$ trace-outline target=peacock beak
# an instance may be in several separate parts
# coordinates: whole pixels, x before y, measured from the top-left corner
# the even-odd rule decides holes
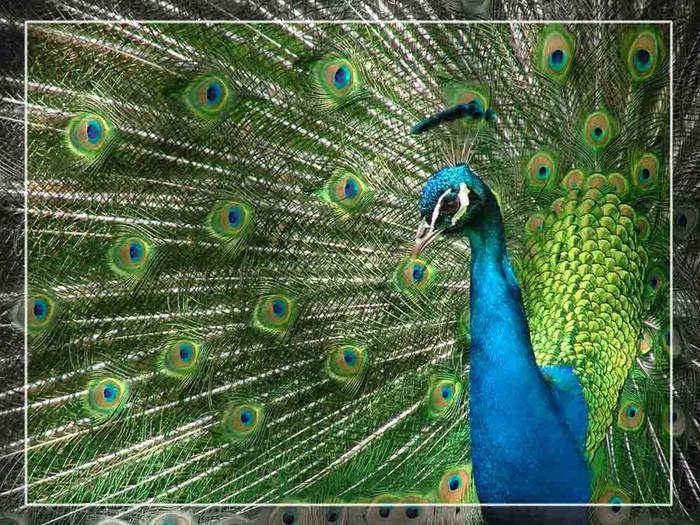
[[[423,218],[419,224],[416,234],[415,242],[412,251],[412,255],[416,257],[428,246],[438,238],[441,232],[441,229],[436,229]]]

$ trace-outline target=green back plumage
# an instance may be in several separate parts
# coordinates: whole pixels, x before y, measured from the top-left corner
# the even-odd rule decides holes
[[[468,247],[462,242],[439,242],[417,260],[410,255],[420,185],[436,168],[466,159],[497,193],[523,292],[539,364],[572,364],[584,387],[591,420],[586,447],[595,469],[594,499],[665,503],[668,499],[669,357],[663,342],[668,325],[668,35],[665,26],[332,24],[249,24],[37,25],[31,28],[29,42],[29,296],[26,307],[30,334],[28,495],[31,502],[247,502],[477,502],[471,479],[468,415]],[[449,105],[476,99],[497,112],[497,123],[460,121],[421,137],[408,134],[414,122]],[[634,61],[641,36],[655,39],[644,65]]]

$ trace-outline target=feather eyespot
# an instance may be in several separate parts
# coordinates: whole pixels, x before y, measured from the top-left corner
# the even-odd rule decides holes
[[[162,367],[164,372],[171,377],[181,378],[190,375],[196,371],[201,363],[203,352],[203,347],[202,343],[196,340],[183,338],[172,341],[163,352],[162,359]]]
[[[367,510],[366,519],[367,523],[383,523],[395,521],[397,519],[397,515],[402,509],[393,505],[402,501],[398,494],[387,493],[378,495],[372,500],[372,504]]]
[[[630,502],[628,496],[619,490],[611,489],[602,494],[600,498],[596,502],[608,505],[604,507],[596,507],[594,512],[597,519],[602,525],[614,525],[626,523],[631,514],[630,507],[625,505]]]
[[[540,53],[539,66],[541,71],[549,77],[559,81],[565,80],[570,70],[573,59],[575,47],[575,42],[573,36],[561,26],[554,26],[545,29],[541,38],[537,53]]]
[[[633,183],[636,189],[641,192],[652,190],[656,187],[658,180],[660,163],[658,157],[651,153],[644,153],[635,164],[632,170],[633,178]]]
[[[50,294],[43,292],[36,292],[29,295],[26,302],[26,309],[27,329],[29,334],[35,335],[45,331],[53,324],[56,318],[58,309],[58,305],[55,299]]]
[[[396,272],[394,279],[397,287],[400,291],[409,293],[423,291],[427,290],[434,283],[435,273],[433,267],[423,260],[418,258],[408,258],[401,262]]]
[[[629,431],[635,431],[640,429],[644,422],[644,417],[645,415],[644,410],[641,404],[635,401],[630,401],[623,404],[618,411],[617,425],[620,430]]]
[[[325,201],[333,205],[340,214],[355,214],[363,211],[371,201],[372,195],[371,189],[364,178],[353,170],[341,167],[336,169],[329,180],[319,192],[319,196]]]
[[[331,350],[328,355],[326,363],[328,373],[331,378],[342,383],[360,379],[366,370],[368,363],[368,354],[366,348],[351,344],[343,344]]]
[[[659,266],[653,266],[647,274],[645,288],[645,294],[649,300],[653,300],[658,294],[667,284],[667,274],[663,267]]]
[[[528,161],[526,169],[528,185],[532,189],[538,191],[546,187],[550,187],[552,181],[557,180],[557,164],[553,156],[549,152],[541,151],[534,154]]]
[[[334,108],[350,101],[359,93],[361,84],[360,74],[357,68],[348,57],[330,57],[316,62],[312,69],[313,88],[316,95],[324,106],[328,108]]]
[[[246,203],[240,200],[227,200],[218,202],[212,209],[208,217],[207,224],[209,232],[214,236],[223,241],[240,241],[251,231],[253,222],[253,208]]]
[[[260,404],[253,402],[234,402],[229,405],[225,412],[222,423],[224,436],[229,440],[240,441],[248,441],[258,436],[264,424],[266,416],[265,408]]]
[[[604,111],[596,111],[586,117],[584,125],[584,141],[595,150],[601,149],[608,145],[615,135],[615,126],[611,116]]]
[[[292,506],[277,506],[272,512],[265,523],[269,525],[311,525],[311,517],[309,508]],[[341,515],[339,513],[335,515]],[[314,524],[317,523],[315,520]]]
[[[89,383],[87,388],[86,407],[89,413],[99,419],[106,419],[114,415],[123,408],[129,393],[129,388],[127,383],[120,379],[115,377],[106,377],[93,380]]]
[[[145,239],[133,236],[123,238],[117,241],[110,250],[108,259],[110,266],[114,272],[123,277],[136,277],[142,275],[147,268],[152,256],[152,248],[149,242]]]
[[[460,399],[462,391],[462,385],[459,381],[451,379],[435,379],[430,383],[426,399],[426,404],[429,416],[438,419],[449,416],[456,407]]]
[[[348,211],[352,211],[361,200],[363,196],[365,188],[364,181],[354,174],[346,173],[336,179],[333,184],[334,203]]]
[[[224,79],[216,75],[200,77],[191,83],[186,93],[185,101],[190,110],[199,118],[207,119],[219,117],[229,108],[235,96],[235,93]]]
[[[647,79],[655,72],[658,67],[660,48],[660,42],[658,34],[654,31],[650,30],[641,30],[634,38],[627,52],[627,66],[634,81],[641,81]]]
[[[105,151],[113,136],[113,128],[109,121],[104,117],[96,113],[87,112],[76,116],[69,122],[67,133],[68,133],[68,143],[71,150],[78,156],[89,159],[94,159],[98,157]]]
[[[331,507],[325,509],[324,516],[326,525],[331,524],[342,525],[346,523],[346,511],[341,507]]]
[[[341,90],[347,88],[353,81],[353,74],[348,64],[344,64],[340,63],[335,69],[335,73],[332,73],[333,77],[333,84],[337,90]]]
[[[254,322],[255,326],[264,331],[275,333],[280,335],[290,328],[296,317],[297,313],[297,305],[294,299],[282,293],[277,293],[262,297],[258,302],[255,308],[254,315]]]
[[[468,466],[451,469],[446,472],[442,477],[439,483],[438,491],[438,495],[441,501],[445,503],[458,503],[464,501],[469,488],[470,488],[471,470]]]
[[[341,59],[329,62],[325,65],[324,72],[326,83],[335,96],[345,96],[352,90],[355,85],[356,72],[351,64],[346,60]]]

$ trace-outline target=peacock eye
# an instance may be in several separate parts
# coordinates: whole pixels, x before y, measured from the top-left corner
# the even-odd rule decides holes
[[[457,193],[449,193],[443,200],[441,204],[440,210],[440,214],[443,215],[445,214],[450,215],[456,213],[459,209],[460,205],[459,198]]]

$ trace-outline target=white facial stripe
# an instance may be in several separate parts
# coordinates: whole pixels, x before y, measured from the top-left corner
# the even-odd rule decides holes
[[[465,183],[460,183],[460,188],[458,196],[460,203],[460,207],[451,220],[451,224],[454,226],[457,222],[465,213],[470,203],[469,198],[469,191]]]
[[[430,224],[430,228],[433,229],[436,222],[438,218],[443,199],[451,192],[451,189],[447,189],[439,198],[433,211]]]

